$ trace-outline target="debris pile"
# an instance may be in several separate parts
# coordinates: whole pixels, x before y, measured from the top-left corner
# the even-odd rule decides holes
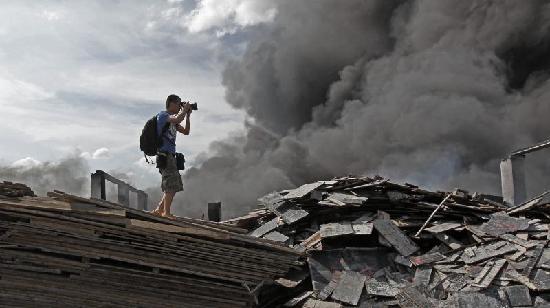
[[[307,265],[276,281],[292,294],[282,306],[289,307],[326,308],[350,306],[373,307],[519,307],[550,306],[550,248],[548,248],[550,215],[550,194],[544,194],[517,207],[509,207],[502,202],[502,198],[459,190],[452,192],[430,192],[409,184],[399,185],[379,177],[367,178],[346,177],[328,181],[322,181],[304,185],[296,189],[272,193],[259,199],[261,209],[226,222],[249,229],[251,236],[283,243],[307,255]]]
[[[7,181],[5,181],[0,183],[0,197],[22,197],[27,196],[34,197],[35,195],[31,188],[30,188],[24,184],[18,183],[14,183]]]
[[[270,283],[294,269],[303,266],[299,252],[270,241],[248,237],[243,229],[218,223],[182,218],[171,220],[102,200],[81,198],[58,192],[49,193],[47,197],[29,197],[29,190],[24,185],[3,182],[0,186],[0,307],[219,307],[224,308],[266,306],[280,294],[278,285]]]

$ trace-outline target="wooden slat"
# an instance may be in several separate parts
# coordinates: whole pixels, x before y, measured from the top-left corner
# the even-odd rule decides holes
[[[258,286],[270,286],[275,279],[284,275],[292,268],[303,263],[298,260],[301,254],[288,247],[266,240],[253,238],[243,234],[240,228],[188,219],[171,220],[133,209],[125,209],[117,205],[71,196],[61,193],[54,193],[55,198],[42,198],[0,199],[0,298],[0,302],[23,306],[75,306],[84,305],[88,307],[119,306],[180,307],[182,302],[187,307],[217,307],[224,308],[251,307],[258,299],[250,292]]]

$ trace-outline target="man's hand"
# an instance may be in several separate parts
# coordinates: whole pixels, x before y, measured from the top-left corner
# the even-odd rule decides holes
[[[182,103],[180,106],[179,112],[175,115],[170,115],[168,119],[169,122],[174,124],[178,124],[182,122],[188,114],[188,110],[190,109],[190,105],[187,103]]]
[[[183,101],[182,106],[181,112],[186,113],[184,114],[189,114],[191,111],[191,107],[189,102],[184,102]]]
[[[185,135],[189,135],[190,133],[190,113],[193,111],[189,110],[188,114],[187,112],[185,127],[181,126],[183,125],[177,124],[176,127],[177,131]]]

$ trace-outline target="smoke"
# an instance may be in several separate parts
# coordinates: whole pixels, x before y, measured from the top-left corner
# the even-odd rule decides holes
[[[76,152],[55,162],[41,162],[29,157],[17,161],[9,165],[0,166],[0,182],[7,181],[27,184],[37,195],[45,196],[49,191],[60,190],[67,193],[79,196],[86,197],[90,197],[90,174],[91,170],[87,158],[98,155],[86,155],[86,152],[82,153]],[[145,191],[148,195],[148,209],[154,209],[163,194],[159,186],[145,188]],[[131,185],[136,186],[134,182],[135,175],[132,171],[110,170],[106,170],[108,174]],[[106,195],[106,199],[113,202],[117,202],[118,198],[118,186],[109,181],[105,181]],[[194,217],[201,217],[203,208],[196,208],[195,212],[185,211],[185,215],[191,215]],[[130,207],[137,207],[137,197],[134,193],[130,193]],[[174,203],[181,202],[181,196],[178,196]]]
[[[222,200],[226,217],[242,213],[254,207],[256,198],[270,191],[292,187],[312,180],[349,174],[380,174],[398,181],[408,181],[433,188],[447,189],[457,187],[499,194],[499,160],[516,148],[546,139],[550,134],[550,123],[545,116],[550,113],[549,46],[550,6],[546,1],[428,0],[407,1],[317,0],[291,1],[278,1],[277,16],[265,27],[267,33],[250,42],[242,59],[229,63],[223,75],[227,101],[233,106],[246,111],[248,118],[246,133],[212,144],[209,156],[201,157],[202,165],[185,173],[184,204],[205,204],[210,201]],[[529,161],[529,190],[533,193],[550,185],[544,176],[550,167],[542,155]]]
[[[9,166],[0,166],[0,181],[6,181],[19,182],[28,185],[37,195],[44,195],[48,192],[55,190],[60,190],[72,194],[84,196],[90,194],[90,190],[89,167],[87,161],[76,154],[62,159],[58,162],[41,162],[28,158],[16,162]]]

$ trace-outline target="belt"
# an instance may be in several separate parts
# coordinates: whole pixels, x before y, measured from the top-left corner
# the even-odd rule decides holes
[[[166,156],[170,155],[175,157],[176,155],[176,153],[172,153],[168,152],[159,151],[158,150],[157,155]]]

